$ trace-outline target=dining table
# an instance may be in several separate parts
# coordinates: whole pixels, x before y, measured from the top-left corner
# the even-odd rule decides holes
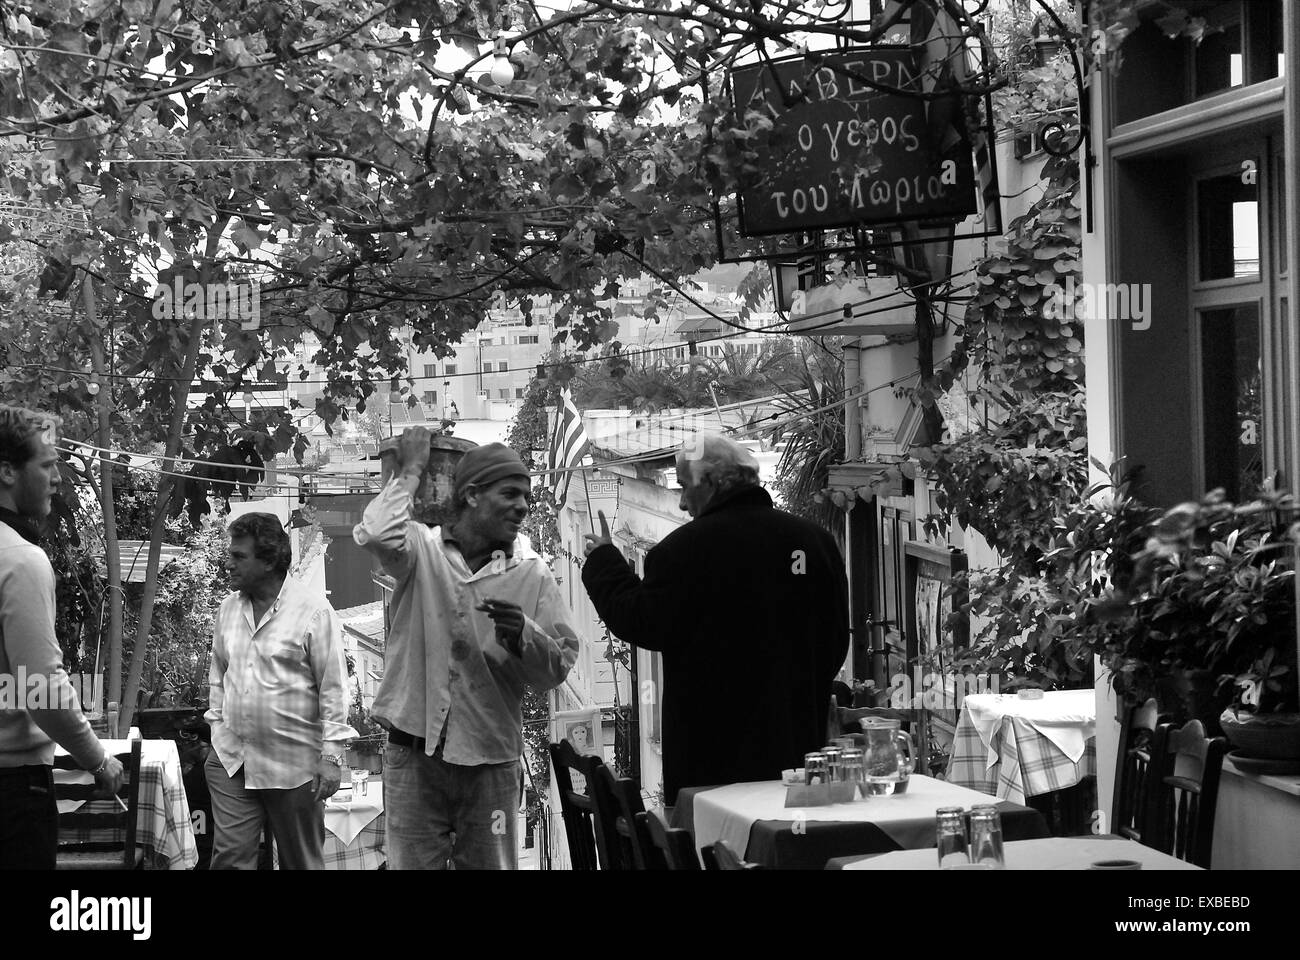
[[[1197,870],[1201,868],[1131,840],[1112,835],[1097,835],[1085,837],[1055,837],[1004,842],[1005,870],[1076,870],[1097,869],[1094,864],[1127,861],[1139,865],[1134,869],[1157,870]],[[827,869],[860,870],[940,870],[936,851],[909,849],[871,856],[835,858],[827,862]]]
[[[199,859],[191,813],[183,784],[181,762],[176,743],[165,739],[142,739],[136,838],[137,844],[144,850],[146,868],[180,870],[194,869]],[[92,828],[74,832],[60,831],[61,842],[125,842],[125,829]],[[89,803],[88,812],[112,812],[112,800],[59,800],[59,813],[69,813]],[[69,783],[93,783],[92,774],[81,770],[54,770],[56,780]],[[108,753],[116,755],[131,752],[130,739],[100,739]],[[56,745],[56,753],[66,755],[66,751]]]
[[[946,775],[948,782],[993,795],[1000,799],[1023,805],[1028,799],[1066,789],[1096,775],[1095,727],[1096,721],[1095,690],[1048,691],[1033,700],[1014,694],[970,694],[963,698]]]
[[[817,806],[786,807],[787,787],[781,780],[680,789],[672,812],[671,825],[691,831],[697,850],[721,839],[746,861],[777,869],[823,869],[830,858],[935,846],[935,813],[941,807],[995,804],[1002,818],[1004,839],[1045,838],[1049,832],[1044,816],[1037,810],[924,775],[913,774],[904,793]]]
[[[386,864],[383,783],[376,779],[366,781],[364,793],[359,785],[352,785],[350,790],[342,790],[325,802],[325,839],[323,847],[324,868],[331,870],[376,870]]]

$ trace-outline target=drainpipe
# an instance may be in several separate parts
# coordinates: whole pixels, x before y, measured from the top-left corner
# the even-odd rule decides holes
[[[846,460],[851,461],[861,456],[861,434],[860,425],[861,411],[858,400],[845,404]],[[844,381],[846,393],[851,394],[858,392],[861,388],[860,355],[860,339],[853,339],[844,345]]]
[[[846,513],[844,541],[847,567],[849,615],[851,633],[849,673],[851,678],[855,672],[852,660],[858,647],[859,631],[867,629],[862,618],[855,616],[855,612],[863,608],[860,593],[868,589],[868,544],[855,540],[851,511]],[[861,409],[857,400],[852,400],[844,405],[845,441],[845,460],[852,462],[861,456]],[[861,388],[860,338],[846,340],[844,347],[844,386],[846,395],[857,393]],[[857,504],[855,509],[866,509],[866,504]]]
[[[1286,105],[1284,127],[1285,182],[1293,186],[1300,183],[1300,3],[1284,3],[1284,36],[1286,88]],[[1294,190],[1287,190],[1286,229],[1288,233],[1288,289],[1287,299],[1290,317],[1281,320],[1295,330],[1300,311],[1300,199]],[[1287,484],[1294,491],[1300,478],[1300,449],[1295,448],[1296,438],[1292,437],[1290,473]],[[1300,343],[1292,336],[1290,363],[1290,373],[1293,388],[1300,369]],[[1300,401],[1292,389],[1292,423],[1300,422]],[[1300,579],[1296,580],[1296,600],[1300,606]],[[1296,643],[1300,652],[1300,624],[1298,624]],[[1296,560],[1300,563],[1300,549]]]

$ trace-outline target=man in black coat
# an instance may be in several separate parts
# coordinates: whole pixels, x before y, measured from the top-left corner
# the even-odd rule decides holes
[[[745,447],[721,437],[705,437],[676,457],[682,507],[694,519],[666,537],[646,555],[644,581],[636,576],[612,542],[603,512],[600,537],[589,535],[581,577],[604,624],[621,640],[663,654],[663,747],[665,803],[671,807],[682,787],[779,779],[783,769],[801,766],[804,754],[824,745],[833,677],[842,665],[848,648],[847,584],[843,560],[832,537],[817,525],[776,509],[758,481],[757,461]]]

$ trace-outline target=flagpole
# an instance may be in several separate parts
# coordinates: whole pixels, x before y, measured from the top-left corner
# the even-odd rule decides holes
[[[587,510],[589,518],[589,524],[593,535],[595,535],[594,521],[592,516],[591,505],[586,467],[582,465],[581,469],[584,485],[584,493],[586,497]]]

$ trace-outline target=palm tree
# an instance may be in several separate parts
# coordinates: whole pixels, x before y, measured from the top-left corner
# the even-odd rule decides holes
[[[843,461],[845,454],[845,433],[842,407],[819,409],[841,398],[844,391],[843,358],[824,348],[816,354],[810,348],[801,352],[799,378],[796,390],[787,391],[782,405],[792,413],[800,410],[815,411],[773,429],[772,436],[774,445],[784,442],[785,446],[778,464],[778,478],[775,485],[788,511],[817,523],[832,534],[843,548],[843,514],[821,493],[828,487],[830,466]],[[806,391],[806,398],[796,395],[796,391]]]

